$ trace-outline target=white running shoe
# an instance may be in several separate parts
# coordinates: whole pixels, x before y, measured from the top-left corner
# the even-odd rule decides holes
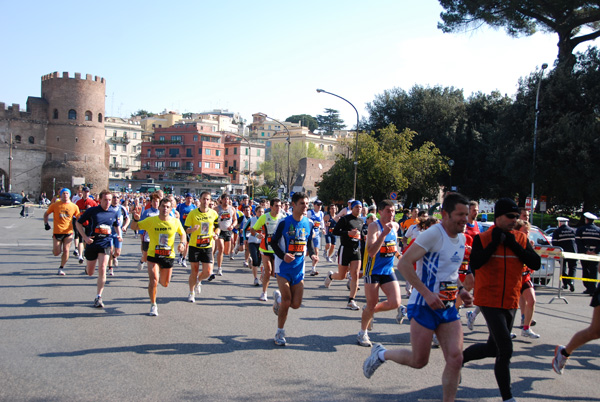
[[[199,296],[200,295],[202,290],[201,286],[201,282],[197,282],[194,288],[194,292],[195,296]]]
[[[247,261],[244,261],[243,266],[245,267],[249,267],[249,265]]]
[[[521,331],[521,335],[524,337],[526,337],[536,339],[540,338],[540,335],[532,331],[530,327],[529,329],[525,330],[524,329]]]
[[[94,307],[99,308],[103,308],[104,306],[101,296],[100,298],[99,296],[95,298],[94,303]]]
[[[284,330],[280,330],[278,329],[274,338],[274,343],[278,346],[284,346],[286,345],[285,332]]]
[[[230,254],[229,257],[230,260],[234,260],[235,259],[233,254]]]
[[[78,262],[80,263],[78,264],[83,264],[84,260],[85,259],[81,256],[80,255]]]
[[[61,276],[65,276],[65,271],[64,273],[63,269],[59,268],[57,274],[57,275]]]
[[[118,258],[116,257],[114,257],[113,260],[114,265],[116,268],[119,264]]]
[[[476,316],[474,312],[470,311],[466,313],[467,322],[467,326],[469,330],[473,330],[475,320],[477,316]]]
[[[114,276],[114,273],[113,268],[109,268],[108,271],[108,275],[110,276]]]
[[[219,276],[223,276],[223,273],[222,268],[219,267],[217,270],[217,274],[215,275]]]
[[[190,292],[187,300],[187,301],[191,303],[195,303],[195,297],[193,291],[191,294]]]
[[[329,288],[331,284],[332,280],[331,275],[333,275],[333,271],[329,271],[324,280],[324,286],[327,288]]]
[[[314,268],[316,267],[313,267],[309,274],[311,276],[316,276],[320,273]]]
[[[330,263],[333,263],[333,259],[332,261],[331,257],[326,257],[326,261]]]
[[[151,307],[149,314],[149,316],[158,316],[158,311],[157,306],[156,304],[152,304]]]
[[[260,301],[268,301],[267,293],[266,292],[262,292],[260,297],[259,298]]]
[[[403,322],[407,317],[407,309],[405,306],[401,305],[400,305],[398,309],[398,314],[397,312],[396,320],[398,324],[402,324]]]
[[[347,309],[354,310],[354,311],[359,310],[360,310],[360,308],[354,300],[350,300],[347,305]]]
[[[435,333],[434,332],[432,339],[432,346],[435,348],[439,348],[440,346],[439,341]]]
[[[565,349],[565,347],[561,345],[557,345],[555,349],[555,352],[554,357],[552,361],[552,365],[553,369],[556,373],[561,375],[563,374],[563,370],[569,358],[563,355],[561,351]]]
[[[281,301],[281,294],[279,290],[275,290],[273,294],[273,300],[274,298],[273,307],[273,311],[275,315],[278,315],[279,310]]]
[[[357,343],[361,346],[367,347],[371,347],[373,345],[372,344],[366,331],[365,332],[361,331],[359,331],[357,337]]]
[[[259,282],[258,278],[254,278],[254,283],[253,281],[254,286],[258,286],[260,285]]]
[[[380,344],[376,344],[373,348],[370,355],[363,364],[363,373],[366,378],[370,378],[373,375],[377,368],[381,366],[385,362],[379,359],[379,352],[387,350]]]

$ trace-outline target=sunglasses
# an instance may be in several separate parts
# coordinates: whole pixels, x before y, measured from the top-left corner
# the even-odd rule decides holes
[[[518,219],[519,217],[519,215],[517,214],[506,214],[504,215],[510,219]]]

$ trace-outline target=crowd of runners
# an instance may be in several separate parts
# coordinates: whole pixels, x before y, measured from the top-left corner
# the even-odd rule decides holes
[[[125,235],[129,229],[140,244],[139,270],[148,269],[149,316],[158,316],[157,295],[158,283],[165,288],[169,285],[175,263],[190,269],[186,302],[195,303],[204,283],[225,275],[223,260],[239,258],[252,275],[251,283],[256,286],[258,300],[268,302],[269,285],[273,282],[272,307],[278,321],[274,339],[276,345],[286,345],[285,326],[290,308],[297,309],[302,305],[305,274],[319,276],[318,259],[337,260],[337,270],[324,274],[323,286],[328,289],[334,281],[346,281],[348,292],[347,309],[361,311],[356,298],[363,284],[364,299],[357,336],[357,345],[374,348],[363,364],[364,375],[369,379],[384,362],[389,361],[419,369],[428,363],[432,345],[442,347],[446,364],[442,378],[444,400],[454,400],[462,366],[472,360],[495,357],[494,373],[503,400],[513,400],[509,367],[513,349],[513,324],[517,310],[521,308],[521,336],[532,339],[541,337],[532,330],[535,298],[530,272],[540,269],[541,261],[528,239],[527,211],[508,198],[499,199],[495,205],[494,226],[483,232],[477,222],[478,204],[456,193],[449,193],[442,202],[441,221],[416,208],[405,210],[400,220],[396,221],[397,204],[388,200],[369,206],[358,200],[350,200],[340,211],[335,203],[324,206],[319,199],[310,204],[307,194],[295,192],[290,203],[277,198],[255,202],[242,195],[238,201],[225,194],[215,199],[207,192],[176,197],[157,191],[148,195],[114,193],[106,190],[92,197],[89,188],[83,187],[73,197],[69,189],[62,189],[44,214],[45,230],[53,230],[53,254],[62,258],[56,274],[63,276],[73,242],[73,254],[89,276],[98,275],[94,307],[104,308],[103,294],[107,275],[115,275]],[[369,334],[373,327],[375,314],[395,310],[397,323],[410,320],[411,347],[387,350],[382,344],[372,344]],[[561,375],[570,354],[581,345],[600,336],[600,289],[586,283],[586,292],[592,296],[593,316],[590,327],[576,334],[566,346],[557,346],[552,364],[554,370]],[[471,329],[479,311],[484,316],[489,332],[488,342],[464,347],[460,309],[474,307],[467,315],[466,326]],[[600,249],[600,230],[593,223],[595,216],[586,212],[586,228],[576,240],[579,247],[588,254],[597,254]],[[397,270],[405,280],[405,304],[402,299]],[[53,229],[49,223],[49,217],[53,217]]]

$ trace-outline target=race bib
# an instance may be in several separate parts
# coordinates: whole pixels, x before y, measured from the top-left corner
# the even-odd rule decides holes
[[[379,251],[380,255],[383,257],[393,257],[396,253],[397,250],[395,241],[391,241],[382,245]]]
[[[292,254],[296,256],[303,256],[305,252],[306,246],[306,241],[302,240],[298,240],[292,239],[289,244],[288,247],[288,253]]]
[[[230,213],[223,213],[220,217],[221,221],[225,221],[231,219],[231,217]]]
[[[97,238],[103,238],[108,236],[111,235],[112,231],[111,232],[111,227],[107,225],[100,225],[94,229],[94,234],[95,234]]]
[[[208,247],[209,244],[210,246],[211,239],[208,237],[200,237],[200,235],[197,239],[196,243],[197,247]]]
[[[315,229],[318,229],[319,228],[321,224],[320,221],[314,221],[314,225],[313,225]]]
[[[468,265],[469,261],[464,259],[460,266],[458,272],[461,274],[466,274],[468,271]]]
[[[458,286],[456,282],[450,281],[441,281],[439,287],[439,296],[441,300],[444,304],[445,308],[449,308],[455,306],[455,301],[457,297],[458,291]]]

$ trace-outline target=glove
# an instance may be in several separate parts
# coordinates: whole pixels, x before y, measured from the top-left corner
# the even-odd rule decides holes
[[[510,248],[515,254],[519,255],[519,253],[523,251],[523,249],[516,241],[514,234],[510,232],[506,232],[505,234],[506,238],[504,243],[506,247]]]
[[[492,231],[492,243],[496,244],[497,245],[501,243],[504,238],[504,234],[503,230],[496,226]]]
[[[45,223],[45,230],[47,231],[51,229],[51,226],[47,223]]]

